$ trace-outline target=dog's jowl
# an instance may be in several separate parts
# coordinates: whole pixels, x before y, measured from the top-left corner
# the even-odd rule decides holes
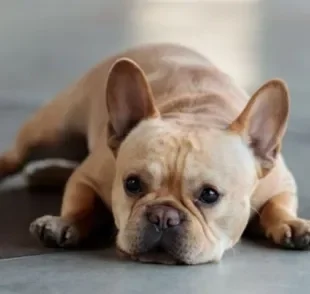
[[[126,256],[139,261],[194,264],[221,260],[225,251],[237,243],[250,220],[254,217],[259,219],[257,230],[262,230],[267,238],[280,247],[299,249],[310,248],[310,222],[297,217],[297,199],[295,182],[281,155],[281,144],[286,131],[289,109],[289,93],[284,82],[276,79],[266,82],[250,97],[228,76],[201,54],[183,46],[171,44],[158,44],[137,47],[105,60],[39,110],[23,125],[10,149],[0,156],[0,174],[2,178],[22,170],[33,152],[41,148],[71,149],[74,154],[87,145],[87,151],[67,180],[60,216],[44,216],[34,221],[30,226],[31,233],[47,245],[66,247],[79,246],[89,235],[93,226],[93,214],[96,197],[100,197],[113,214],[118,233],[116,240],[118,250]],[[52,171],[57,172],[57,157],[54,153],[53,160],[47,158],[37,159],[36,164],[45,176],[44,184],[58,184]],[[69,144],[65,138],[82,138],[83,144]]]

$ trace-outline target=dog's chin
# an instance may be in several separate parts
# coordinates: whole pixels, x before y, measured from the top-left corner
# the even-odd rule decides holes
[[[139,262],[144,263],[158,264],[171,265],[178,265],[185,264],[185,262],[183,262],[174,257],[170,254],[166,252],[162,249],[162,248],[158,247],[146,252],[145,252],[134,254],[130,254],[119,248],[117,248],[118,253],[122,258],[129,259]]]

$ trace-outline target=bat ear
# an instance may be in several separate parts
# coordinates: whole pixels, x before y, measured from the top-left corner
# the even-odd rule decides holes
[[[230,127],[230,129],[237,131],[248,140],[250,146],[253,150],[254,154],[259,161],[264,172],[268,172],[273,167],[281,146],[282,140],[286,131],[289,111],[289,97],[288,90],[284,82],[280,80],[270,80],[258,89],[254,94],[238,118],[234,121]]]
[[[119,141],[124,139],[131,130],[133,128],[141,121],[148,118],[159,116],[159,112],[155,106],[151,88],[142,69],[134,61],[127,58],[121,58],[113,64],[110,70],[108,78],[106,91],[107,103],[107,107],[109,118],[109,136]]]

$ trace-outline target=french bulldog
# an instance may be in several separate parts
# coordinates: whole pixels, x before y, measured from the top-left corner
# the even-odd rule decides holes
[[[94,221],[95,199],[99,197],[112,213],[117,230],[116,244],[120,253],[135,260],[148,262],[194,264],[220,261],[226,250],[232,248],[240,239],[247,226],[255,216],[258,220],[257,229],[279,247],[295,249],[308,249],[310,245],[310,222],[297,216],[297,190],[294,178],[281,155],[281,144],[286,131],[289,112],[289,94],[286,84],[278,79],[267,81],[250,97],[226,74],[199,52],[178,44],[146,44],[105,59],[75,83],[39,109],[21,128],[12,147],[0,156],[0,175],[2,179],[22,170],[33,156],[49,149],[66,150],[67,154],[81,154],[86,145],[86,152],[78,163],[64,167],[72,170],[67,179],[60,216],[46,215],[35,220],[30,226],[31,233],[46,245],[70,248],[77,246],[90,235]],[[42,171],[45,184],[55,184],[55,169],[61,156],[48,158],[35,162],[38,171]],[[44,164],[49,172],[44,174]]]

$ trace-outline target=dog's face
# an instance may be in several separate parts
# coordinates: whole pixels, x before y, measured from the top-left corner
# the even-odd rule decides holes
[[[124,251],[132,255],[140,255],[158,247],[167,252],[178,261],[190,264],[220,259],[224,251],[232,246],[240,237],[247,223],[250,212],[250,197],[257,181],[255,162],[250,152],[237,134],[215,130],[187,131],[174,127],[160,119],[154,119],[143,123],[132,132],[120,147],[117,162],[117,172],[114,185],[113,198],[113,209],[117,225],[119,229],[118,246]]]
[[[112,208],[118,230],[117,245],[120,250],[131,257],[142,261],[165,262],[175,262],[193,264],[220,260],[224,252],[238,241],[247,224],[251,209],[250,204],[251,196],[261,176],[267,174],[274,164],[279,148],[280,140],[284,133],[288,107],[286,90],[281,82],[274,81],[261,88],[253,97],[243,112],[229,128],[223,130],[203,128],[187,128],[161,118],[153,102],[149,86],[140,68],[131,61],[122,59],[112,67],[107,87],[107,101],[110,118],[109,132],[111,145],[116,155],[116,173],[112,195]],[[120,146],[115,147],[118,141]]]

